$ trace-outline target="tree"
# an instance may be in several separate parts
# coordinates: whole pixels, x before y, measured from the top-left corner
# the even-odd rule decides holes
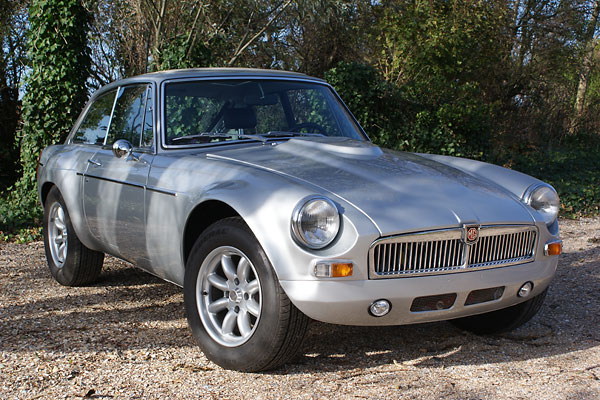
[[[387,0],[379,3],[374,10],[376,23],[371,30],[368,58],[371,64],[376,65],[388,82],[400,88],[407,103],[411,105],[411,123],[397,129],[396,134],[409,141],[414,149],[481,158],[490,150],[491,123],[496,111],[498,86],[509,79],[506,74],[510,49],[506,42],[507,9],[494,2],[474,2],[466,0],[426,0],[417,1]]]
[[[25,35],[26,17],[26,10],[25,5],[18,1],[0,0],[0,191],[12,184],[17,177],[18,169],[16,165],[18,158],[18,153],[15,149],[15,136],[20,116],[20,109],[19,92],[26,61],[26,53],[25,49],[26,41]]]
[[[589,83],[590,76],[590,72],[592,68],[594,55],[595,45],[594,35],[597,25],[600,12],[600,0],[595,2],[595,3],[583,40],[583,61],[579,77],[574,109],[575,113],[575,117],[571,126],[571,131],[575,131],[575,121],[583,115],[585,104],[585,99]]]
[[[22,175],[9,195],[10,210],[0,210],[2,226],[12,219],[27,223],[39,208],[37,204],[35,173],[39,154],[47,146],[64,140],[81,110],[87,98],[86,82],[89,75],[90,61],[87,37],[89,22],[89,15],[78,0],[32,0],[29,9],[29,39],[28,46],[31,71],[26,79],[27,91],[23,99],[23,127],[21,131],[20,150],[20,160],[22,167]]]
[[[91,35],[93,85],[99,86],[120,77],[136,75],[152,71],[176,68],[234,66],[238,65],[260,67],[265,65],[263,55],[267,37],[279,29],[281,19],[295,1],[291,0],[182,0],[177,2],[168,0],[88,0],[88,8],[94,16]]]
[[[512,53],[510,81],[508,95],[504,100],[504,108],[508,111],[504,120],[504,136],[516,136],[515,132],[521,132],[515,142],[526,143],[535,146],[550,146],[564,135],[570,129],[573,103],[577,89],[577,70],[579,69],[581,56],[580,45],[585,29],[586,16],[590,1],[574,0],[551,1],[545,0],[522,0],[514,2],[512,30],[514,44]]]
[[[364,61],[363,56],[361,28],[365,17],[372,6],[368,2],[353,0],[298,0],[293,2],[282,16],[279,22],[277,31],[267,36],[261,50],[267,53],[261,56],[270,56],[263,63],[271,62],[273,67],[302,72],[314,76],[323,77],[326,72],[341,62],[359,62]]]

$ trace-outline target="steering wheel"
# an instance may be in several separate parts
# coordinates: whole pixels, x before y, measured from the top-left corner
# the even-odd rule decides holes
[[[320,125],[316,123],[310,122],[303,122],[305,123],[301,123],[297,124],[290,128],[291,133],[292,132],[299,132],[303,129],[307,129],[313,131],[310,133],[319,133],[324,136],[327,136],[325,128]],[[316,131],[318,132],[313,132]]]

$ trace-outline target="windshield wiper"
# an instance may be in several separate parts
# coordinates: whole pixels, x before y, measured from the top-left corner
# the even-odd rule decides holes
[[[304,133],[300,132],[284,131],[270,131],[260,135],[270,137],[288,137],[305,136],[312,137],[310,136],[320,137],[324,137],[326,136],[320,133]]]
[[[271,131],[261,134],[233,134],[213,133],[207,132],[176,137],[171,139],[171,144],[177,144],[178,142],[191,141],[195,140],[201,142],[208,142],[214,139],[232,139],[235,137],[242,139],[251,139],[260,141],[264,143],[268,141],[271,138],[309,137],[324,137],[324,135],[319,133],[306,133],[282,131]]]
[[[171,139],[171,143],[176,143],[181,141],[185,141],[198,140],[207,142],[213,139],[230,139],[233,137],[232,135],[216,133],[204,132],[206,133],[194,134],[188,135]]]
[[[271,131],[261,134],[240,134],[238,138],[246,138],[251,139],[258,140],[264,143],[267,142],[271,138],[280,138],[303,137],[324,137],[325,135],[318,133],[302,133],[298,132],[278,131]]]

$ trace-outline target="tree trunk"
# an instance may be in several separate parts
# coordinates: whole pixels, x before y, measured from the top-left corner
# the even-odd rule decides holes
[[[577,120],[581,117],[585,110],[585,98],[589,81],[589,75],[592,65],[595,46],[594,34],[597,24],[600,11],[600,0],[597,0],[594,7],[586,32],[584,39],[584,52],[582,69],[579,75],[579,82],[577,90],[574,110],[575,112],[575,116],[572,121],[571,128],[571,133],[573,133],[576,129]]]
[[[167,7],[167,0],[159,0],[158,8],[154,4],[152,0],[148,2],[153,5],[156,16],[153,22],[154,28],[154,40],[152,46],[151,53],[156,70],[162,70],[162,39],[163,32],[162,32],[164,23],[166,7]]]

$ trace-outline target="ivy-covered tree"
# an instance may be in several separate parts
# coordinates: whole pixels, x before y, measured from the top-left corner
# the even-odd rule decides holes
[[[29,22],[30,26],[28,38],[29,61],[31,70],[26,80],[26,93],[23,99],[22,119],[23,125],[20,135],[20,159],[22,167],[22,175],[9,194],[9,200],[2,203],[4,209],[0,210],[0,229],[5,225],[26,225],[39,214],[36,193],[36,168],[40,152],[47,146],[64,140],[85,103],[87,96],[86,82],[89,76],[90,64],[90,56],[87,40],[89,25],[89,16],[80,0],[32,0],[29,9]]]
[[[26,8],[23,0],[0,0],[0,191],[12,185],[18,177],[18,171],[16,167],[19,156],[15,149],[15,135],[20,119],[20,104],[19,93],[26,62]]]

